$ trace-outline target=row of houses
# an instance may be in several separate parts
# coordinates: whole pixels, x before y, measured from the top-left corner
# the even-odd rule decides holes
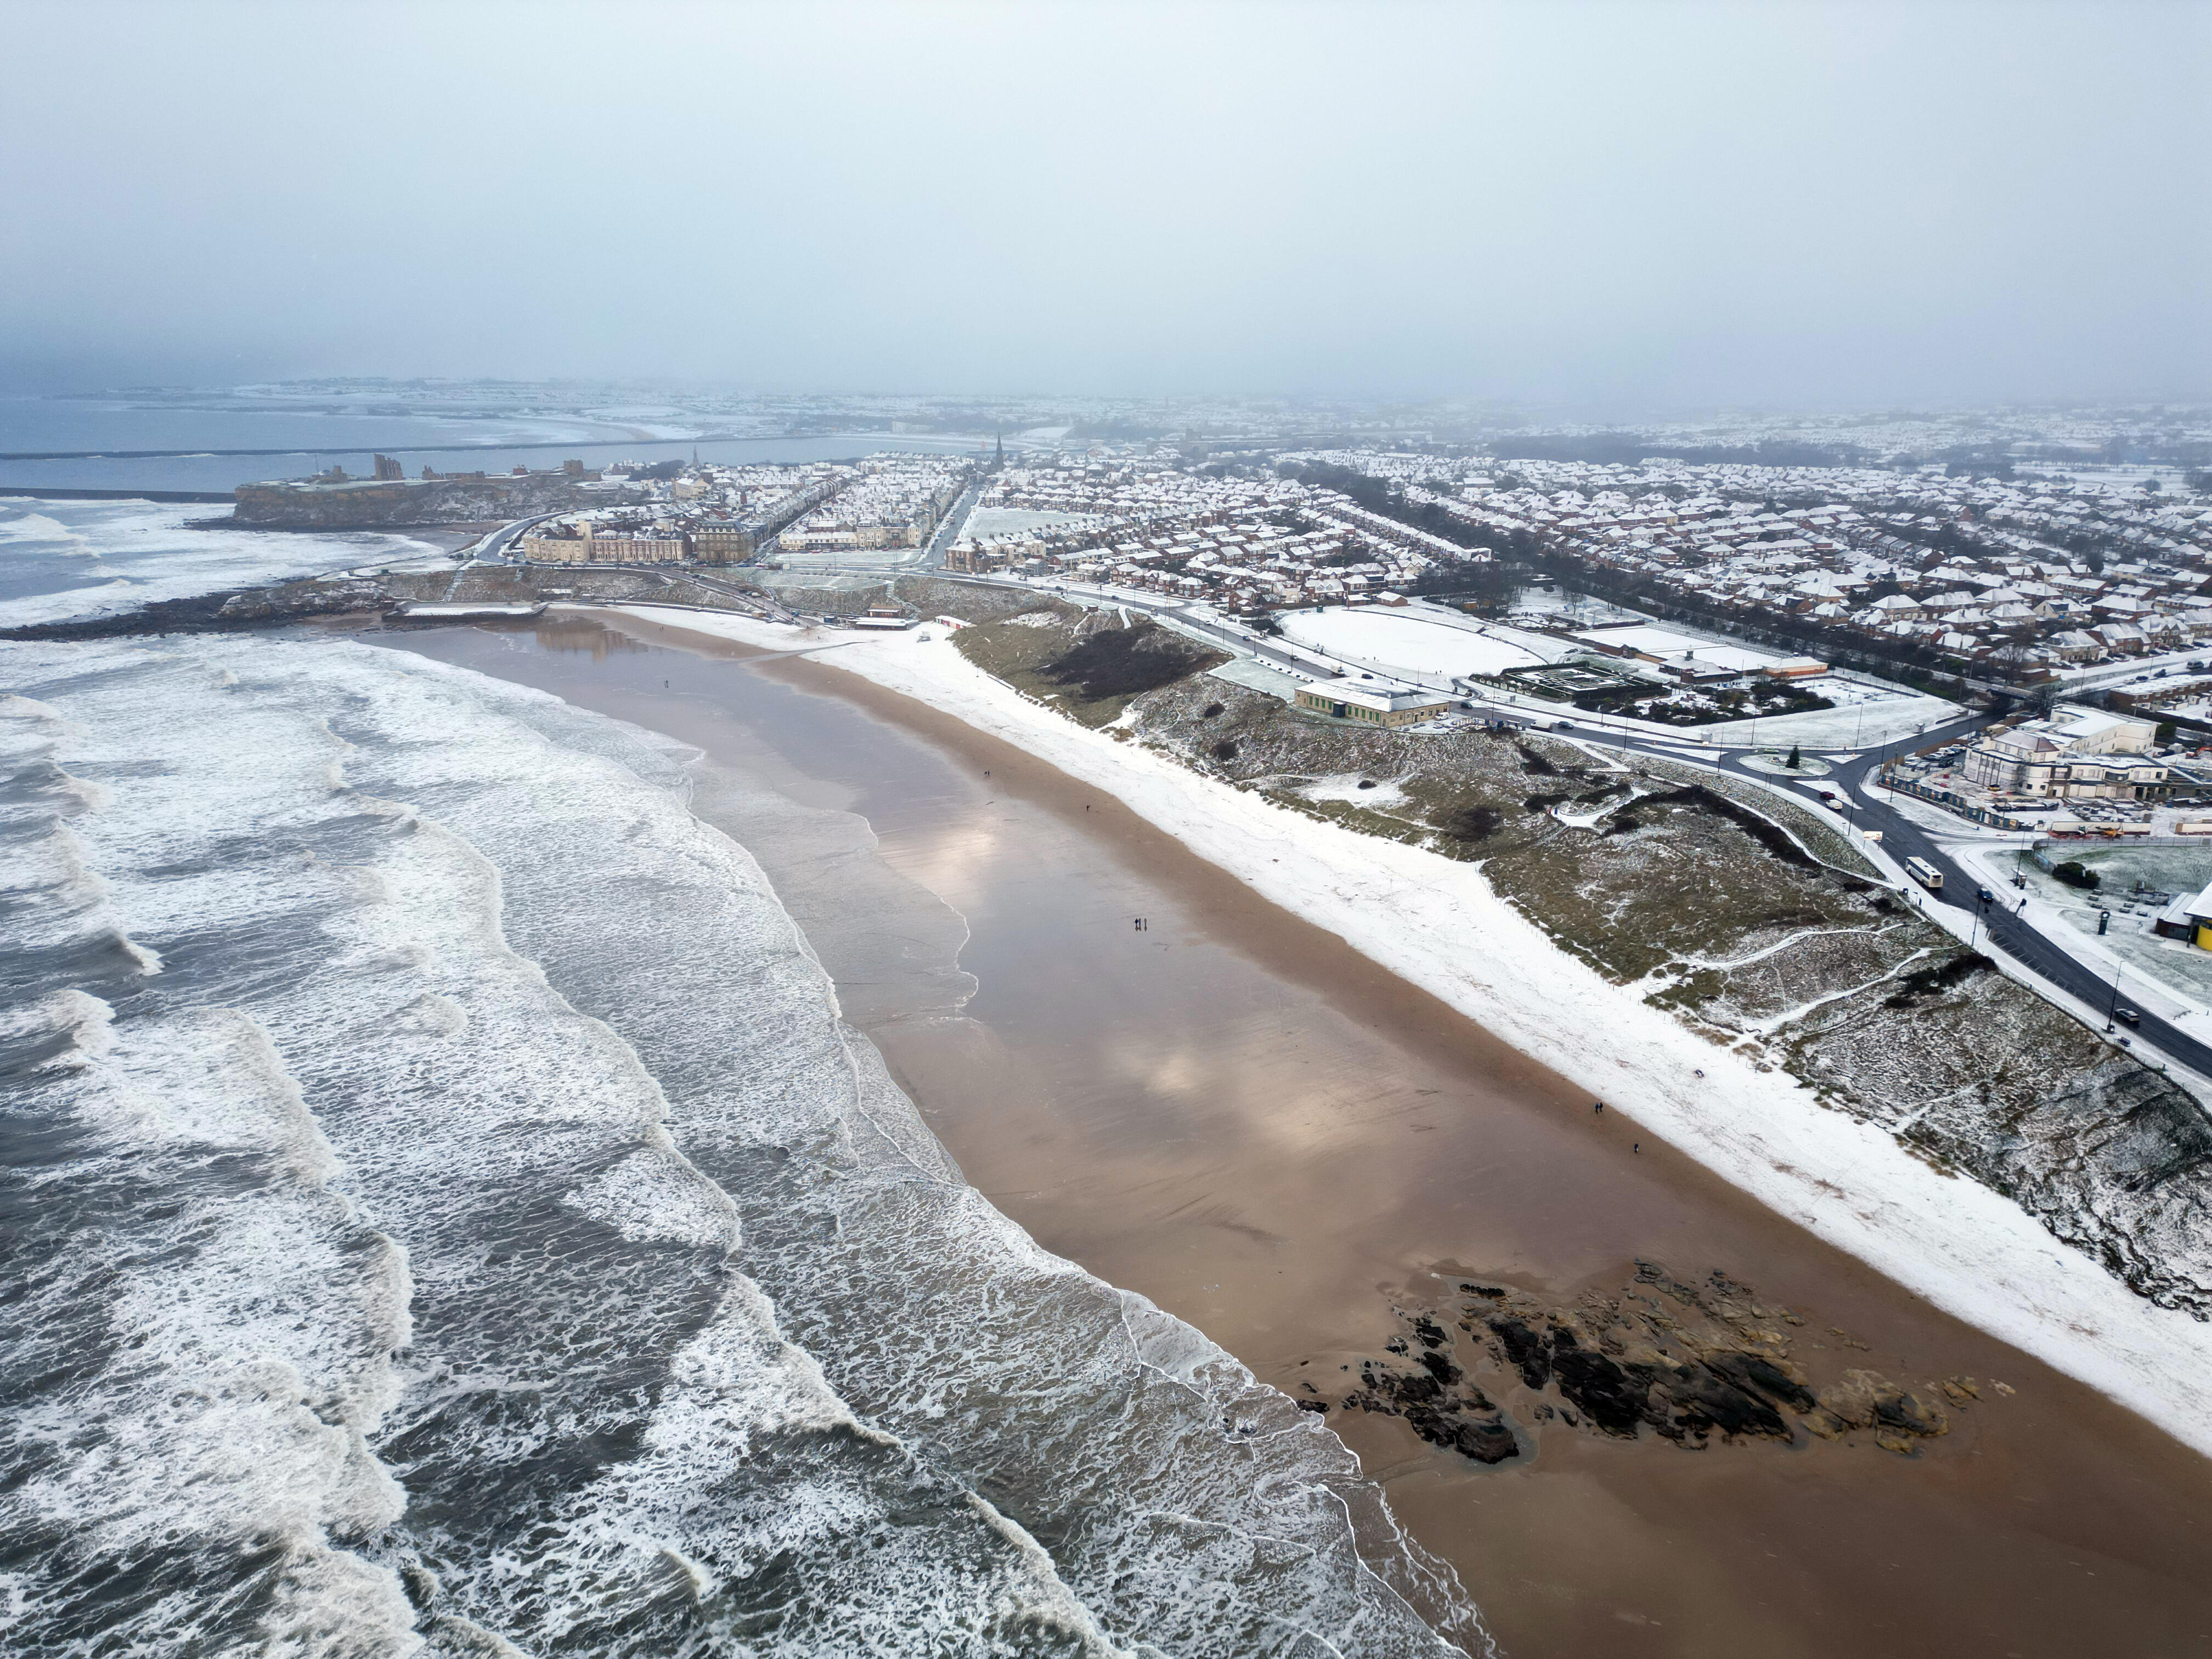
[[[1164,459],[1079,466],[1009,468],[982,495],[975,525],[1000,508],[1024,514],[1071,509],[1031,528],[963,538],[948,553],[948,568],[966,572],[1022,568],[1155,590],[1246,613],[1362,599],[1409,586],[1441,564],[1468,560],[1466,550],[1391,518],[1368,511],[1338,492],[1271,476],[1224,476]]]
[[[1698,608],[1742,614],[1747,623],[1789,615],[1881,651],[1902,643],[2011,677],[2032,678],[2078,665],[2183,648],[2212,638],[2212,504],[2100,479],[2087,484],[2048,478],[2023,481],[1863,468],[1768,467],[1650,459],[1631,466],[1542,461],[1500,462],[1339,451],[1296,457],[1357,467],[1398,484],[1409,501],[1462,520],[1475,532],[1539,544],[1677,592]]]
[[[880,455],[860,464],[852,480],[830,500],[799,517],[779,534],[776,545],[784,552],[812,553],[921,546],[927,541],[943,516],[958,498],[973,471],[970,462],[932,455]]]
[[[605,482],[647,497],[643,503],[577,514],[534,528],[519,544],[522,557],[533,562],[677,563],[738,564],[753,561],[784,526],[840,494],[860,476],[856,467],[809,463],[802,465],[737,467],[697,465],[658,477],[617,468],[607,470]]]

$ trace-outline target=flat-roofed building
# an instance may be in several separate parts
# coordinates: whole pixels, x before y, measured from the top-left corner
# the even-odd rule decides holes
[[[1793,657],[1784,659],[1765,666],[1763,672],[1770,678],[1786,679],[1810,678],[1824,676],[1831,672],[1829,663],[1808,657]]]
[[[1295,699],[1297,707],[1334,717],[1389,727],[1407,726],[1444,712],[1449,702],[1440,695],[1429,692],[1391,692],[1360,680],[1346,678],[1313,683],[1299,690]]]
[[[2185,895],[2174,899],[2154,921],[2154,932],[2165,937],[2184,940],[2201,950],[2212,951],[2212,885],[2192,896]]]

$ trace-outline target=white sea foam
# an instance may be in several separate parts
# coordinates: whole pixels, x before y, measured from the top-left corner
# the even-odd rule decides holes
[[[1393,1537],[1379,1495],[1333,1435],[1188,1328],[1043,1252],[965,1185],[870,1048],[841,1024],[827,978],[750,858],[688,811],[687,752],[541,696],[355,645],[225,638],[163,645],[6,647],[12,678],[62,712],[58,760],[109,793],[68,825],[123,924],[171,964],[112,1021],[119,1053],[164,1058],[79,1069],[111,1087],[84,1120],[118,1145],[252,1144],[257,1190],[295,1195],[264,1216],[227,1208],[171,1279],[149,1273],[126,1307],[156,1340],[150,1374],[221,1376],[191,1412],[160,1418],[144,1458],[200,1471],[204,1447],[247,1442],[295,1494],[280,1503],[234,1462],[205,1466],[233,1498],[210,1512],[232,1535],[256,1512],[292,1540],[280,1616],[307,1631],[414,1588],[421,1632],[453,1651],[595,1650],[617,1621],[629,1642],[769,1655],[942,1650],[1432,1653],[1409,1596],[1453,1616],[1454,1586]],[[380,1237],[404,1243],[413,1332],[377,1297],[398,1259]],[[108,1510],[150,1516],[156,1495],[116,1486]],[[208,1533],[196,1582],[221,1585],[228,1560]],[[374,1450],[415,1498],[403,1515]],[[190,1630],[191,1597],[159,1615]]]
[[[675,1154],[672,1146],[642,1148],[569,1193],[563,1201],[634,1240],[655,1240],[734,1251],[740,1241],[739,1213],[727,1194]]]
[[[54,992],[25,1006],[0,1010],[0,1047],[29,1046],[43,1036],[60,1039],[52,1053],[39,1065],[39,1070],[80,1070],[112,1052],[113,1045],[113,1011],[109,1004],[81,990],[70,989]]]
[[[0,543],[33,542],[64,545],[75,544],[82,550],[82,538],[70,526],[44,514],[32,512],[15,516],[0,515]]]
[[[40,501],[31,512],[0,501],[0,541],[8,547],[9,561],[0,596],[0,626],[21,626],[101,615],[157,601],[362,566],[439,556],[439,550],[414,538],[382,532],[293,533],[227,527],[192,529],[190,520],[208,519],[216,509],[204,507],[179,507],[136,501]]]
[[[408,1285],[404,1256],[326,1188],[336,1164],[259,1028],[228,1010],[113,1022],[65,992],[42,1005],[52,1018],[100,1035],[33,1098],[34,1108],[80,1126],[76,1157],[33,1175],[33,1194],[96,1208],[103,1224],[52,1239],[25,1284],[41,1346],[80,1376],[91,1352],[111,1353],[94,1375],[46,1391],[10,1414],[30,1474],[0,1503],[18,1540],[47,1540],[48,1573],[29,1580],[14,1623],[20,1638],[52,1619],[76,1623],[88,1612],[79,1576],[109,1563],[144,1572],[182,1554],[226,1556],[275,1551],[259,1635],[276,1648],[304,1650],[332,1622],[329,1598],[342,1591],[352,1651],[409,1652],[413,1616],[392,1579],[345,1545],[398,1519],[404,1497],[366,1443],[395,1394],[388,1355],[406,1340]],[[114,1632],[136,1651],[191,1653],[220,1639],[222,1610],[179,1592],[126,1616]],[[194,1173],[218,1164],[242,1173],[212,1184]]]

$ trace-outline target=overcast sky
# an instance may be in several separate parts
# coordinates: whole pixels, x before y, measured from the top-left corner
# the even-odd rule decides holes
[[[215,383],[319,374],[668,377],[785,390],[1439,395],[1571,401],[1627,412],[1719,401],[1827,406],[2212,392],[2212,3],[1613,4],[726,5],[43,3],[0,0],[7,65],[0,74],[0,382],[49,386]]]

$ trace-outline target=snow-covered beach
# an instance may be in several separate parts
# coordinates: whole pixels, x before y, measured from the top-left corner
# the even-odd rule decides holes
[[[1879,1130],[1826,1109],[1794,1080],[1713,1047],[1564,952],[1491,890],[1478,868],[1299,817],[1112,735],[1081,728],[975,669],[935,629],[858,640],[691,612],[630,607],[625,615],[773,651],[802,651],[954,716],[1109,793],[1283,908],[1342,937],[1357,950],[1617,1107],[1740,1188],[1951,1313],[2104,1392],[2197,1449],[2212,1452],[2212,1328],[2143,1301],[1998,1194],[1931,1170]]]

